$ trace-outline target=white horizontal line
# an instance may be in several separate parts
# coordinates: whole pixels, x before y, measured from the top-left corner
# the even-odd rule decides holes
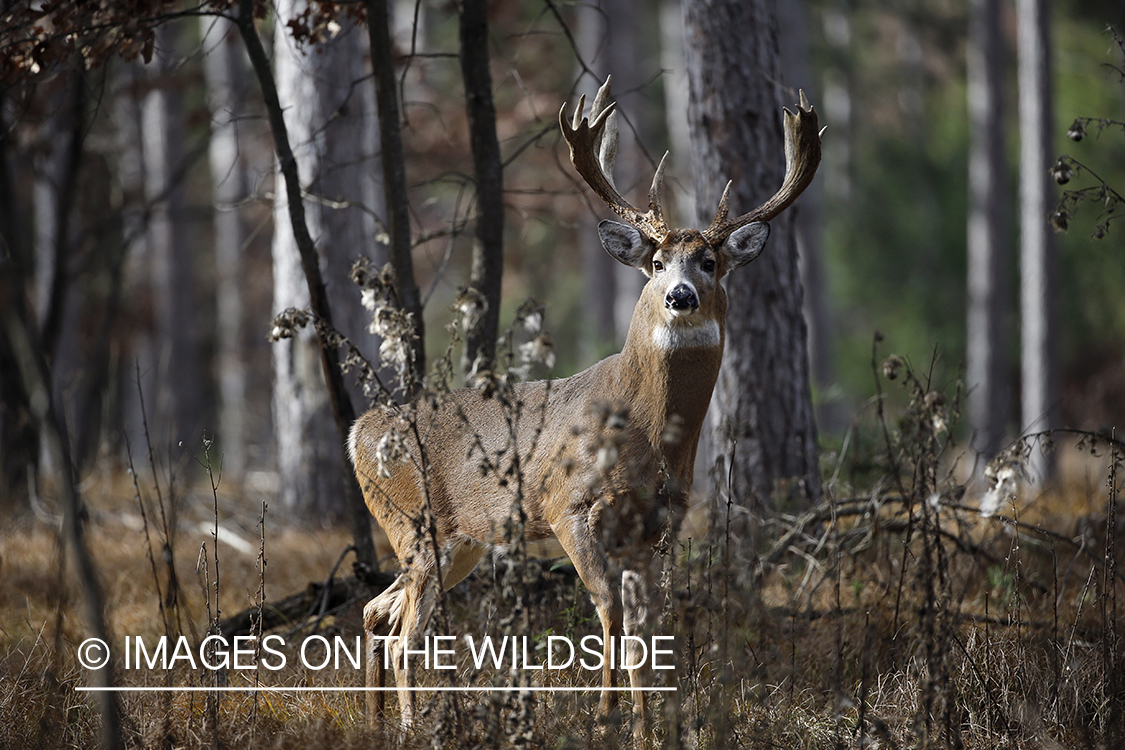
[[[294,687],[260,686],[206,687],[199,686],[166,687],[76,687],[75,691],[86,692],[395,692],[401,690],[396,687]],[[605,691],[620,692],[633,691],[630,687],[464,687],[437,686],[401,688],[407,692],[598,692]],[[653,687],[636,688],[648,692],[677,692],[677,687]]]

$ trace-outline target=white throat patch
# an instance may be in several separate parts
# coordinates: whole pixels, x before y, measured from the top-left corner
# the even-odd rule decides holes
[[[718,323],[712,319],[698,325],[674,324],[665,324],[656,326],[653,330],[652,337],[653,343],[660,349],[668,350],[686,348],[706,348],[717,347],[720,342],[720,333]]]

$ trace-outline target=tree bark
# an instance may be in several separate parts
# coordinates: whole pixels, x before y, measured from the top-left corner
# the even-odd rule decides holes
[[[274,417],[282,507],[289,512],[310,518],[320,515],[339,515],[345,468],[344,460],[336,446],[334,425],[326,410],[328,396],[325,371],[319,362],[321,345],[314,329],[307,328],[274,343],[272,349],[274,365]],[[304,0],[278,2],[274,46],[274,69],[279,103],[284,113],[287,136],[293,150],[294,166],[309,182],[319,173],[321,152],[314,141],[326,118],[320,107],[319,82],[313,74],[315,56],[330,55],[325,49],[310,50],[308,55],[298,47],[286,24],[307,8]],[[283,167],[275,177],[274,226],[272,245],[275,314],[289,308],[310,308],[312,292],[304,267],[311,267],[320,277],[320,258],[312,237],[324,238],[326,233],[317,204],[303,199],[307,182],[298,182],[298,195],[288,188],[291,175]],[[300,202],[309,246],[302,248],[301,232],[291,218],[291,202]],[[323,280],[318,280],[325,306],[329,306]],[[311,258],[302,257],[311,250]]]
[[[591,100],[602,83],[612,74],[614,98],[618,104],[619,146],[614,178],[624,195],[641,191],[647,203],[647,191],[655,166],[646,163],[640,143],[653,141],[659,134],[651,103],[639,91],[646,76],[643,31],[648,23],[649,7],[622,0],[603,0],[596,4],[580,4],[576,7],[581,71],[588,73],[580,79],[579,92]],[[588,302],[585,306],[589,330],[597,336],[589,353],[593,359],[623,345],[645,278],[640,272],[613,259],[598,241],[593,220],[582,230],[582,252]]]
[[[393,53],[393,44],[389,24],[388,0],[365,0],[367,20],[377,102],[384,188],[386,224],[390,240],[389,249],[390,262],[395,271],[400,306],[413,316],[415,339],[413,343],[413,376],[416,381],[423,376],[425,368],[424,327],[422,301],[413,272],[408,193]],[[408,395],[413,395],[414,383],[407,383]]]
[[[0,371],[6,375],[0,378],[0,505],[0,511],[18,511],[29,507],[28,483],[34,479],[38,462],[39,433],[31,410],[30,397],[21,378],[7,376],[18,371],[17,353],[10,336],[0,336]],[[20,196],[15,189],[15,166],[11,152],[15,138],[0,139],[0,253],[0,311],[12,310],[16,304],[23,304],[26,280],[31,272],[31,256]],[[10,133],[9,108],[4,101],[6,93],[0,91],[0,130]]]
[[[729,492],[732,501],[761,513],[775,509],[772,501],[779,492],[803,504],[819,495],[815,426],[810,399],[806,325],[803,314],[803,295],[792,227],[794,208],[773,220],[769,248],[752,266],[733,272],[726,282],[731,304],[727,313],[726,350],[713,400],[711,428],[715,457],[712,481],[717,495]],[[772,2],[734,2],[718,0],[684,0],[685,36],[691,100],[689,115],[695,165],[695,187],[700,225],[707,226],[727,178],[733,179],[733,204],[740,212],[762,203],[780,187],[785,172],[780,99],[777,84],[781,77],[777,18]]]
[[[339,31],[305,58],[305,66],[315,78],[321,121],[316,139],[318,173],[307,175],[317,199],[309,204],[310,213],[315,213],[322,233],[318,244],[328,297],[336,327],[354,344],[377,359],[379,338],[370,332],[371,315],[360,303],[360,290],[350,278],[351,267],[359,256],[371,257],[379,268],[389,260],[386,245],[379,241],[385,203],[380,166],[374,163],[378,157],[378,128],[374,89],[363,81],[370,72],[366,64],[369,57],[368,35],[362,25],[341,17]],[[353,404],[366,405],[368,398],[350,376],[344,379]]]
[[[242,110],[240,103],[245,92],[244,76],[235,31],[224,19],[200,16],[201,34],[210,50],[203,60],[211,127],[209,158],[214,206],[213,223],[216,271],[217,341],[217,373],[220,398],[218,442],[224,471],[240,477],[245,470],[247,441],[245,352],[242,342],[244,327],[242,303],[242,248],[247,234],[236,204],[245,194],[244,170],[240,160],[235,122]]]
[[[503,233],[504,229],[503,174],[500,150],[496,132],[496,113],[493,101],[488,46],[487,0],[462,0],[460,17],[461,68],[464,86],[476,187],[477,219],[470,280],[470,287],[483,298],[486,307],[466,335],[461,369],[467,378],[475,371],[492,370],[494,366],[499,323],[503,266]]]
[[[1,309],[3,317],[0,321],[5,339],[10,343],[25,390],[30,396],[28,402],[34,419],[45,440],[52,462],[58,469],[63,515],[62,540],[69,548],[89,633],[107,649],[111,638],[105,615],[104,595],[86,542],[85,531],[86,512],[77,490],[77,476],[70,452],[65,423],[53,397],[50,371],[44,358],[42,344],[37,340],[29,319],[29,314],[20,295]],[[112,750],[125,747],[122,737],[122,714],[117,694],[109,689],[96,694],[101,716],[101,747]],[[99,668],[90,670],[90,682],[93,687],[112,688],[114,684],[114,659],[107,653],[105,663]],[[0,271],[0,286],[8,277],[7,271]],[[98,659],[102,654],[95,650],[87,653]],[[15,374],[6,372],[6,378]]]
[[[268,58],[254,24],[253,0],[240,0],[238,26],[262,92],[278,157],[279,168],[284,177],[284,190],[288,205],[288,222],[281,223],[291,227],[301,259],[301,265],[308,289],[311,310],[319,319],[331,324],[331,314],[319,268],[316,250],[306,222],[298,165],[291,146],[284,114]],[[337,444],[342,454],[355,413],[344,387],[337,350],[321,339],[319,348],[322,368],[337,429]],[[378,570],[370,526],[371,520],[354,477],[346,468],[343,479],[347,512],[352,528],[356,549],[357,569]]]
[[[1006,271],[1009,256],[1005,209],[1007,194],[1003,115],[1005,111],[1002,89],[1003,81],[1004,41],[1001,28],[999,0],[973,0],[970,9],[970,30],[967,62],[969,130],[969,193],[967,234],[968,274],[967,360],[968,416],[974,431],[973,448],[985,462],[1000,450],[1008,418],[1008,395],[1005,381],[1007,368],[1005,319],[1008,301]]]
[[[1051,83],[1050,5],[1048,0],[1017,0],[1019,76],[1020,164],[1020,248],[1022,375],[1021,428],[1024,433],[1046,430],[1055,427],[1058,401],[1055,355],[1054,288],[1054,250],[1048,219],[1052,203],[1049,170],[1054,154],[1051,145],[1051,121],[1053,110]],[[1054,460],[1039,450],[1031,451],[1031,470],[1036,479],[1046,480],[1054,475]]]
[[[821,432],[842,433],[847,427],[847,419],[839,402],[826,397],[832,388],[836,377],[833,360],[836,334],[828,284],[825,277],[823,215],[825,180],[821,178],[814,181],[802,194],[799,220],[794,223],[800,275],[804,296],[804,313],[808,330],[808,352],[811,381],[822,397],[816,406],[815,420]],[[809,64],[811,57],[809,31],[811,24],[808,6],[805,2],[779,3],[779,30],[782,76],[786,94],[791,98],[798,96],[798,91],[804,91],[810,100],[818,102],[817,111],[821,111],[823,83],[813,74]]]
[[[196,442],[204,425],[201,415],[203,406],[202,376],[195,336],[197,327],[191,324],[195,308],[195,265],[187,238],[183,186],[175,184],[177,167],[183,162],[182,93],[171,81],[177,37],[176,26],[169,24],[156,29],[158,53],[146,68],[150,87],[141,104],[145,202],[151,207],[146,234],[155,314],[152,338],[151,386],[153,422],[161,432],[155,437],[171,446],[183,446],[188,453],[197,449]]]

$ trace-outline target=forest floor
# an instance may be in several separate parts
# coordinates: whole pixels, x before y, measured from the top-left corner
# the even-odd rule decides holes
[[[651,598],[654,659],[673,668],[652,671],[649,716],[646,747],[842,748],[846,747],[1111,748],[1124,741],[1121,657],[1117,528],[1115,453],[1103,442],[1083,464],[1071,458],[1064,488],[1041,492],[1023,485],[989,518],[976,511],[979,498],[948,480],[914,483],[917,466],[862,492],[847,491],[838,474],[822,504],[757,527],[723,504],[693,509],[675,542],[662,545],[652,575],[664,581]],[[633,746],[628,691],[606,722],[597,720],[598,691],[420,692],[418,724],[409,734],[397,730],[397,699],[388,693],[386,721],[374,729],[367,726],[363,693],[364,671],[351,662],[360,628],[363,599],[273,629],[273,651],[231,653],[239,668],[215,669],[224,652],[198,649],[212,624],[241,610],[271,604],[310,585],[350,574],[349,536],[344,529],[287,523],[269,503],[270,491],[222,481],[214,493],[204,477],[158,498],[152,478],[134,484],[128,472],[107,472],[81,488],[89,509],[88,540],[104,591],[118,686],[145,689],[118,693],[128,747],[494,747],[569,748]],[[82,644],[89,636],[79,593],[60,553],[50,497],[45,495],[39,513],[3,521],[0,545],[0,748],[92,747],[97,743],[100,719]],[[594,688],[601,673],[574,663],[563,669],[541,669],[549,636],[576,645],[601,631],[596,614],[572,567],[548,560],[519,559],[514,567],[486,558],[476,572],[446,595],[429,632],[458,640],[434,643],[454,670],[419,669],[420,686]],[[474,667],[469,639],[529,637],[516,665]],[[167,687],[240,688],[246,691],[153,691]]]

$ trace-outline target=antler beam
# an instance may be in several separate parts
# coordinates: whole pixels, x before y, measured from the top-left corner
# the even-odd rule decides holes
[[[728,220],[728,202],[731,183],[727,183],[712,223],[702,234],[711,244],[720,244],[735,230],[754,221],[769,221],[790,206],[812,181],[821,159],[821,135],[815,110],[809,103],[803,91],[800,91],[800,101],[795,114],[785,107],[784,112],[786,172],[783,184],[774,196],[758,207],[732,220]]]
[[[667,157],[667,152],[659,164],[650,187],[648,211],[642,212],[621,196],[613,182],[612,173],[617,151],[617,132],[615,103],[608,102],[612,75],[600,88],[593,102],[589,119],[583,116],[585,96],[581,97],[571,123],[567,119],[565,103],[559,113],[561,131],[570,149],[571,160],[576,170],[595,193],[606,205],[623,219],[637,228],[656,244],[660,244],[670,233],[661,205],[664,169]]]

